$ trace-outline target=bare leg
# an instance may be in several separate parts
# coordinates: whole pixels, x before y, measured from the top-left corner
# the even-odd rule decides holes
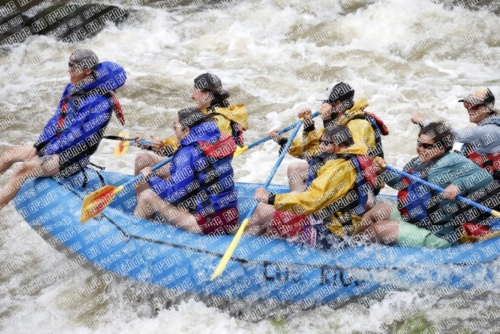
[[[154,212],[157,212],[171,224],[175,226],[193,233],[202,234],[202,232],[194,216],[188,212],[186,212],[167,202],[162,199],[151,189],[147,189],[140,195],[139,202],[135,210],[134,215],[141,218],[152,219]]]
[[[360,233],[364,231],[371,226],[376,223],[383,220],[389,220],[392,211],[394,206],[392,204],[382,203],[374,206],[374,207],[364,214],[362,219],[357,228],[357,232]]]
[[[135,167],[134,174],[135,176],[139,175],[142,169],[146,167],[152,167],[157,164],[166,159],[166,158],[158,155],[146,153],[141,153],[136,157],[135,162]],[[148,183],[143,179],[137,183],[135,190],[137,195],[141,194],[145,190],[149,189]],[[168,167],[168,163],[156,171],[154,173],[164,179],[168,178],[170,175]]]
[[[388,245],[396,245],[399,231],[399,221],[395,220],[396,221],[384,220],[376,223],[373,226],[375,233],[376,240],[381,243]]]
[[[288,166],[287,175],[288,175],[290,191],[293,192],[300,192],[304,191],[308,173],[308,163],[304,161],[298,161],[292,163]]]
[[[42,158],[37,157],[29,162],[24,163],[15,170],[9,180],[5,187],[0,190],[0,209],[7,205],[15,196],[25,181],[27,179],[31,177],[47,177],[55,175],[59,172],[59,155],[50,155],[52,156],[40,157]]]
[[[29,151],[33,149],[33,146],[15,146],[6,150],[0,157],[0,174],[4,172],[11,167],[14,163],[23,161],[25,156]]]
[[[273,217],[276,210],[273,205],[261,203],[259,203],[255,211],[250,220],[245,233],[252,235],[263,235],[267,229],[271,227]]]

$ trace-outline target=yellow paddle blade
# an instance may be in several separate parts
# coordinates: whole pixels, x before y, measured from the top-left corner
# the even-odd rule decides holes
[[[500,236],[500,231],[495,232],[489,233],[488,234],[481,236],[477,239],[480,241],[484,241],[490,239],[495,238],[499,236]]]
[[[500,217],[500,212],[499,212],[495,210],[491,210],[491,214],[496,217]]]
[[[129,147],[130,146],[130,142],[128,141],[119,141],[116,146],[115,148],[114,155],[116,157],[121,157],[125,154]],[[118,137],[129,138],[129,134],[125,132],[120,132]]]
[[[114,198],[119,192],[123,190],[123,186],[116,187],[110,186],[106,186],[101,188],[86,196],[82,205],[82,210],[80,220],[83,223],[94,217],[100,213],[111,203]]]
[[[210,279],[212,281],[216,278],[223,272],[226,267],[228,262],[235,250],[247,225],[248,225],[249,219],[247,218],[243,220],[243,221],[232,241],[227,250],[223,256],[215,270]]]
[[[236,157],[243,153],[249,149],[248,146],[240,147],[238,146],[234,154],[233,153],[233,157]]]

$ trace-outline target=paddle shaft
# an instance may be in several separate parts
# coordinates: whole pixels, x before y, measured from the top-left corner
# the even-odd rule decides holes
[[[278,134],[282,134],[289,131],[293,129],[298,125],[301,125],[303,121],[301,120],[289,126],[282,129],[277,132]],[[266,137],[261,139],[249,145],[248,144],[248,149],[252,148],[261,144],[271,139],[270,135]],[[313,119],[319,115],[319,112],[316,112],[312,114]]]
[[[258,203],[256,200],[255,202],[243,221],[224,255],[223,256],[211,277],[210,280],[213,280],[219,276],[223,272],[226,267],[229,260],[234,252],[249,221],[251,217],[257,208]],[[281,163],[288,151],[292,143],[293,139],[299,131],[302,121],[295,123],[295,129],[287,143],[282,151],[271,172],[271,173],[264,184],[264,188],[268,189],[267,188],[271,182]]]
[[[438,186],[410,174],[395,168],[389,165],[386,165],[385,168],[396,173],[409,178],[413,181],[424,185],[436,191],[440,192],[444,192],[444,189]],[[500,218],[500,213],[497,211],[482,205],[460,195],[456,195],[456,199],[461,201],[478,209],[482,211],[493,215]]]

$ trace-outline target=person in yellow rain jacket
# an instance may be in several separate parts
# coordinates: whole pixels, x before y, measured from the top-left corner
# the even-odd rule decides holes
[[[308,175],[307,179],[302,185],[304,189],[299,192],[291,192],[282,194],[270,195],[266,189],[260,188],[255,191],[254,198],[260,201],[254,214],[251,218],[246,232],[255,235],[267,234],[271,236],[294,239],[321,248],[328,248],[338,243],[341,239],[354,233],[364,213],[370,187],[376,186],[377,176],[371,164],[371,159],[367,156],[368,148],[363,142],[354,143],[351,131],[346,126],[331,126],[324,131],[319,141],[321,153],[309,159]]]
[[[375,114],[364,111],[368,105],[368,101],[364,98],[354,101],[354,89],[346,83],[341,82],[339,83],[334,83],[327,87],[326,94],[316,97],[323,102],[320,110],[320,114],[323,120],[324,128],[320,129],[316,129],[309,109],[304,109],[299,112],[298,117],[304,119],[305,126],[302,137],[295,138],[289,151],[289,154],[307,161],[321,151],[319,144],[319,140],[327,127],[335,125],[345,125],[350,129],[353,137],[354,143],[364,143],[368,148],[368,155],[371,157],[379,156],[383,157],[383,150],[381,136],[388,134],[388,130],[385,124]],[[307,175],[308,164],[304,161],[298,161],[291,164],[288,169],[289,181],[295,180],[299,182],[290,182],[290,188],[294,191],[300,191],[300,185]],[[283,147],[286,143],[288,139],[278,136],[274,130],[270,135],[277,142]]]
[[[235,105],[231,105],[228,100],[230,93],[222,87],[222,83],[219,77],[213,74],[208,73],[204,73],[195,78],[192,98],[196,103],[198,108],[208,117],[214,120],[221,133],[233,137],[238,146],[244,147],[243,133],[248,129],[248,114],[245,105],[241,104]],[[151,167],[163,161],[165,157],[173,155],[180,146],[178,141],[174,135],[162,141],[158,140],[153,140],[152,145],[148,147],[135,144],[144,149],[152,150],[157,154],[143,153],[139,154],[135,160],[135,175],[138,175],[143,168],[147,167]],[[154,172],[156,175],[164,179],[169,176],[168,168],[168,164]],[[147,189],[147,184],[142,183],[136,187],[136,192],[139,193]],[[137,142],[143,138],[138,138]]]

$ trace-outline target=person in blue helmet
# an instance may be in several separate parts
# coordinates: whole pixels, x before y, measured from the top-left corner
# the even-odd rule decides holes
[[[26,179],[32,177],[50,177],[56,175],[63,178],[77,173],[89,164],[90,156],[95,153],[103,137],[104,132],[114,111],[123,125],[125,120],[118,101],[114,91],[123,85],[126,80],[126,71],[119,65],[112,62],[100,62],[97,56],[92,50],[84,49],[78,49],[69,56],[68,71],[70,78],[70,83],[66,86],[54,115],[48,121],[38,139],[32,146],[13,146],[0,155],[0,173],[6,172],[15,162],[23,162],[22,166],[16,169],[5,186],[0,191],[0,209],[8,204],[15,196]]]
[[[134,214],[138,217],[152,220],[158,212],[157,219],[163,222],[167,222],[190,232],[200,234],[222,235],[232,233],[238,221],[237,194],[234,188],[232,161],[232,156],[236,149],[236,143],[233,137],[222,133],[214,121],[197,108],[188,108],[180,110],[173,124],[174,131],[180,147],[174,154],[169,166],[168,177],[159,176],[152,172],[151,166],[144,168],[141,172],[147,180],[149,188],[143,191],[138,198],[138,202]]]

